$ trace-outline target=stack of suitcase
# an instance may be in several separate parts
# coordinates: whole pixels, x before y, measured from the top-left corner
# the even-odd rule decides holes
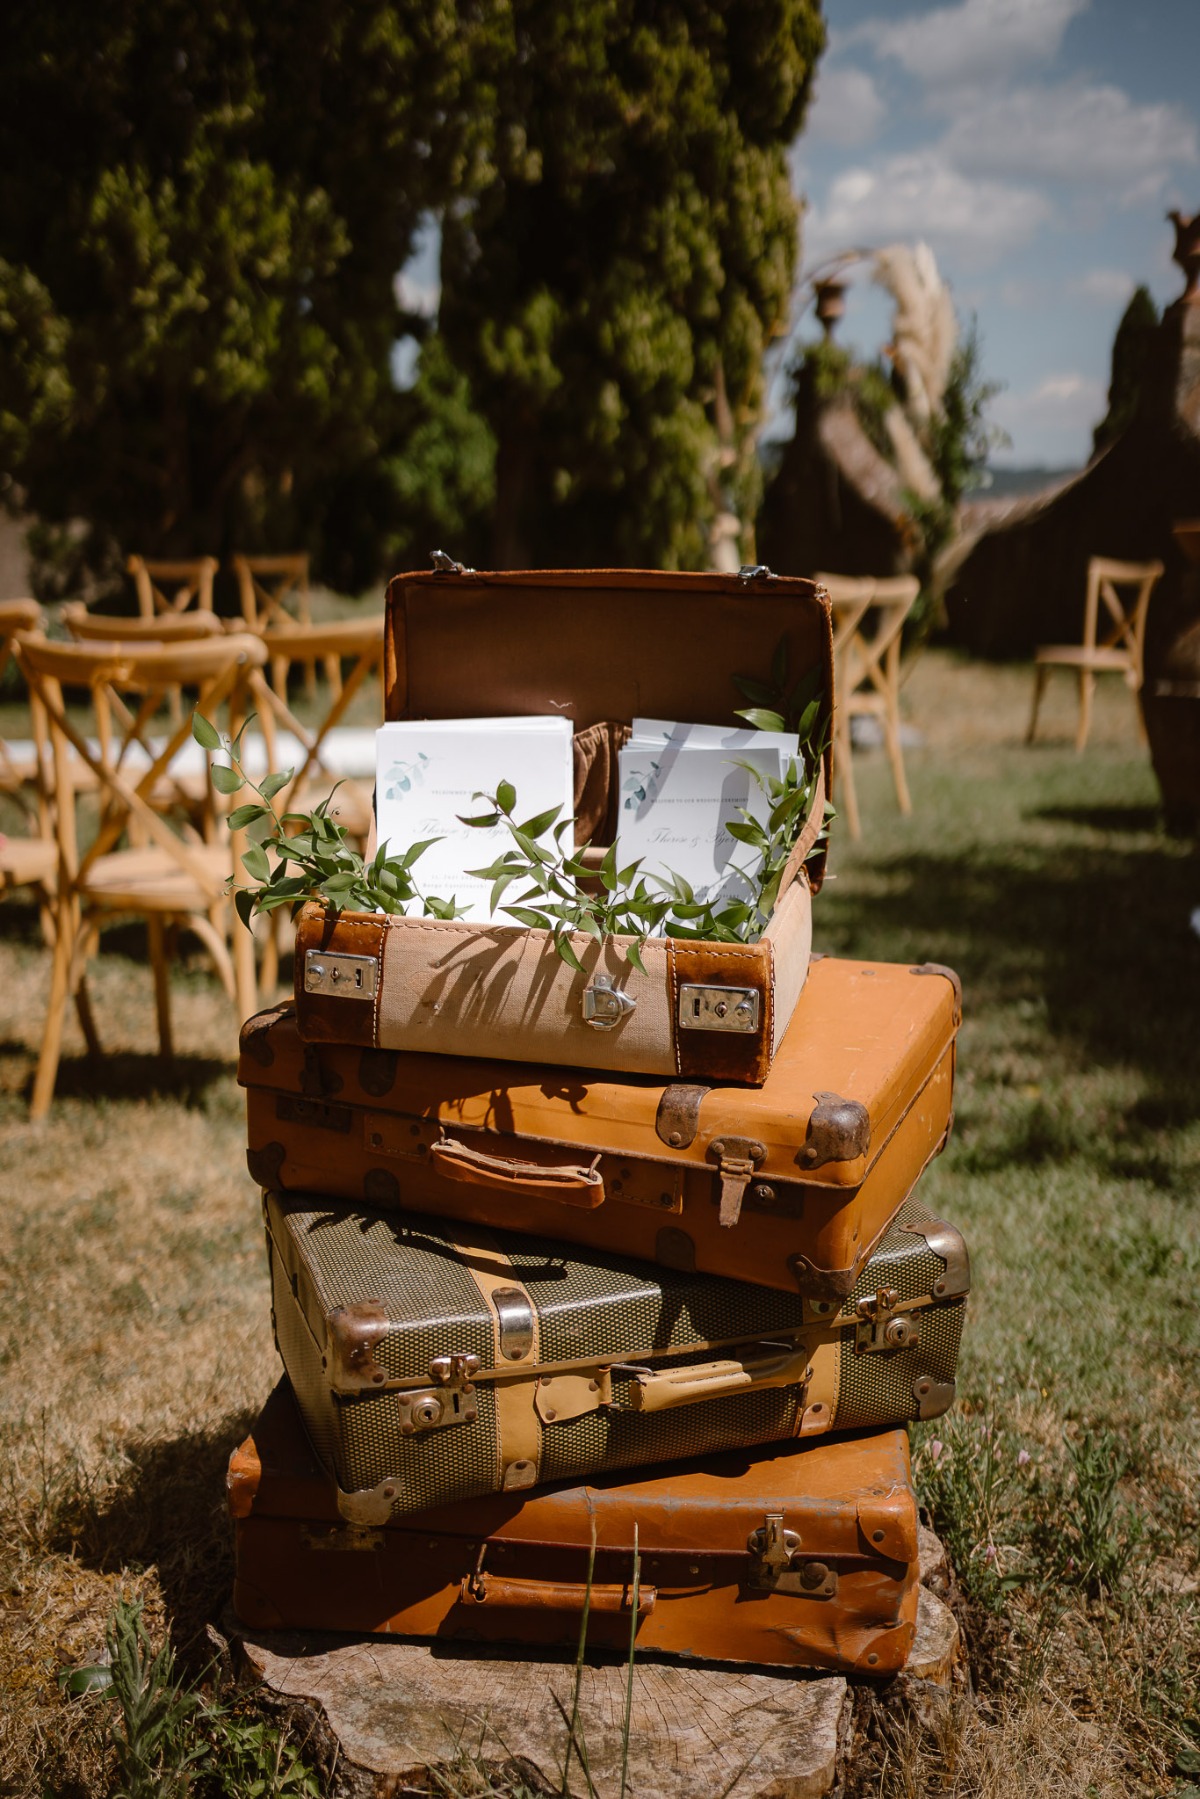
[[[970,1268],[961,1235],[921,1202],[918,1179],[949,1133],[960,992],[950,971],[814,957],[757,1086],[716,1079],[687,1078],[621,1071],[619,1043],[608,1068],[560,1066],[391,1046],[379,1033],[390,950],[381,944],[366,997],[328,998],[332,968],[361,989],[365,917],[298,940],[295,1002],[248,1021],[238,1073],[248,1095],[249,1170],[264,1194],[275,1338],[287,1373],[229,1470],[237,1540],[236,1610],[246,1624],[550,1645],[574,1645],[586,1606],[589,1642],[652,1649],[725,1660],[890,1674],[905,1665],[917,1622],[917,1524],[905,1426],[950,1406]],[[412,579],[389,596],[390,712],[416,708]],[[485,690],[474,697],[478,716],[503,710]]]

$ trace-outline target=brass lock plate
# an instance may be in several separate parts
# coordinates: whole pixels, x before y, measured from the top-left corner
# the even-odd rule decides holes
[[[759,1027],[761,996],[756,988],[685,983],[679,987],[678,1024],[680,1029],[728,1032],[746,1034],[755,1032]]]
[[[342,998],[369,999],[375,997],[380,963],[373,957],[324,952],[310,948],[305,955],[304,978],[304,992]]]
[[[464,1388],[448,1385],[396,1392],[394,1396],[397,1414],[397,1426],[403,1436],[475,1422],[477,1410],[473,1385]]]

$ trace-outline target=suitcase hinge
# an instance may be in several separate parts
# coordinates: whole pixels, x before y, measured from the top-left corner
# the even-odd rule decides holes
[[[901,1302],[895,1289],[885,1288],[856,1302],[857,1317],[854,1354],[870,1353],[915,1346],[920,1341],[916,1319],[897,1310]]]
[[[468,575],[477,572],[456,561],[445,552],[439,549],[431,551],[431,561],[434,573],[447,573],[459,575]]]
[[[766,1159],[766,1146],[759,1141],[737,1137],[727,1137],[712,1142],[708,1147],[708,1156],[716,1160],[721,1183],[719,1221],[722,1226],[731,1227],[738,1223],[743,1199],[755,1168]]]
[[[752,1559],[747,1585],[762,1590],[801,1595],[815,1599],[836,1598],[838,1590],[838,1573],[820,1561],[803,1560],[800,1536],[794,1531],[784,1528],[783,1513],[768,1513],[762,1526],[751,1533],[747,1541],[747,1549]]]

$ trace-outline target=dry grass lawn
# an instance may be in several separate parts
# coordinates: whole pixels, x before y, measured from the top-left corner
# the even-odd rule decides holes
[[[818,945],[830,952],[957,965],[967,988],[956,1136],[928,1178],[931,1203],[966,1229],[977,1269],[957,1416],[919,1434],[923,1492],[953,1551],[977,1662],[978,1704],[950,1703],[923,1721],[864,1698],[855,1794],[1121,1796],[1174,1791],[1200,1761],[1198,1495],[1200,1064],[1195,1004],[1200,947],[1187,916],[1200,902],[1200,865],[1157,827],[1154,785],[1123,688],[1102,689],[1094,742],[1082,759],[1068,749],[1073,704],[1066,681],[1051,689],[1044,746],[1022,747],[1030,671],[986,668],[933,652],[915,665],[905,701],[926,742],[908,753],[916,815],[899,819],[880,754],[859,759],[865,843],[836,847],[833,880],[818,902]],[[256,1195],[245,1172],[234,1017],[199,959],[179,967],[174,983],[178,1059],[168,1068],[156,1058],[151,981],[136,927],[110,932],[91,981],[106,1058],[91,1065],[72,1019],[54,1109],[43,1128],[25,1122],[49,963],[32,909],[10,899],[0,918],[0,1794],[92,1799],[112,1789],[103,1700],[62,1700],[57,1671],[95,1658],[117,1596],[142,1596],[153,1633],[168,1633],[188,1671],[206,1664],[205,1624],[221,1612],[232,1574],[221,1487],[225,1459],[276,1378]]]

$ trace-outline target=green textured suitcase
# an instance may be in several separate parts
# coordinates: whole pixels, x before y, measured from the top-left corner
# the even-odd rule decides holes
[[[542,1239],[481,1231],[414,1214],[332,1205],[314,1196],[265,1194],[276,1341],[314,1447],[338,1485],[338,1509],[350,1521],[372,1526],[414,1510],[498,1491],[845,1429],[937,1416],[951,1405],[970,1265],[961,1234],[912,1199],[904,1204],[846,1302],[815,1300],[708,1276],[681,1274],[596,1251],[585,1255]]]

